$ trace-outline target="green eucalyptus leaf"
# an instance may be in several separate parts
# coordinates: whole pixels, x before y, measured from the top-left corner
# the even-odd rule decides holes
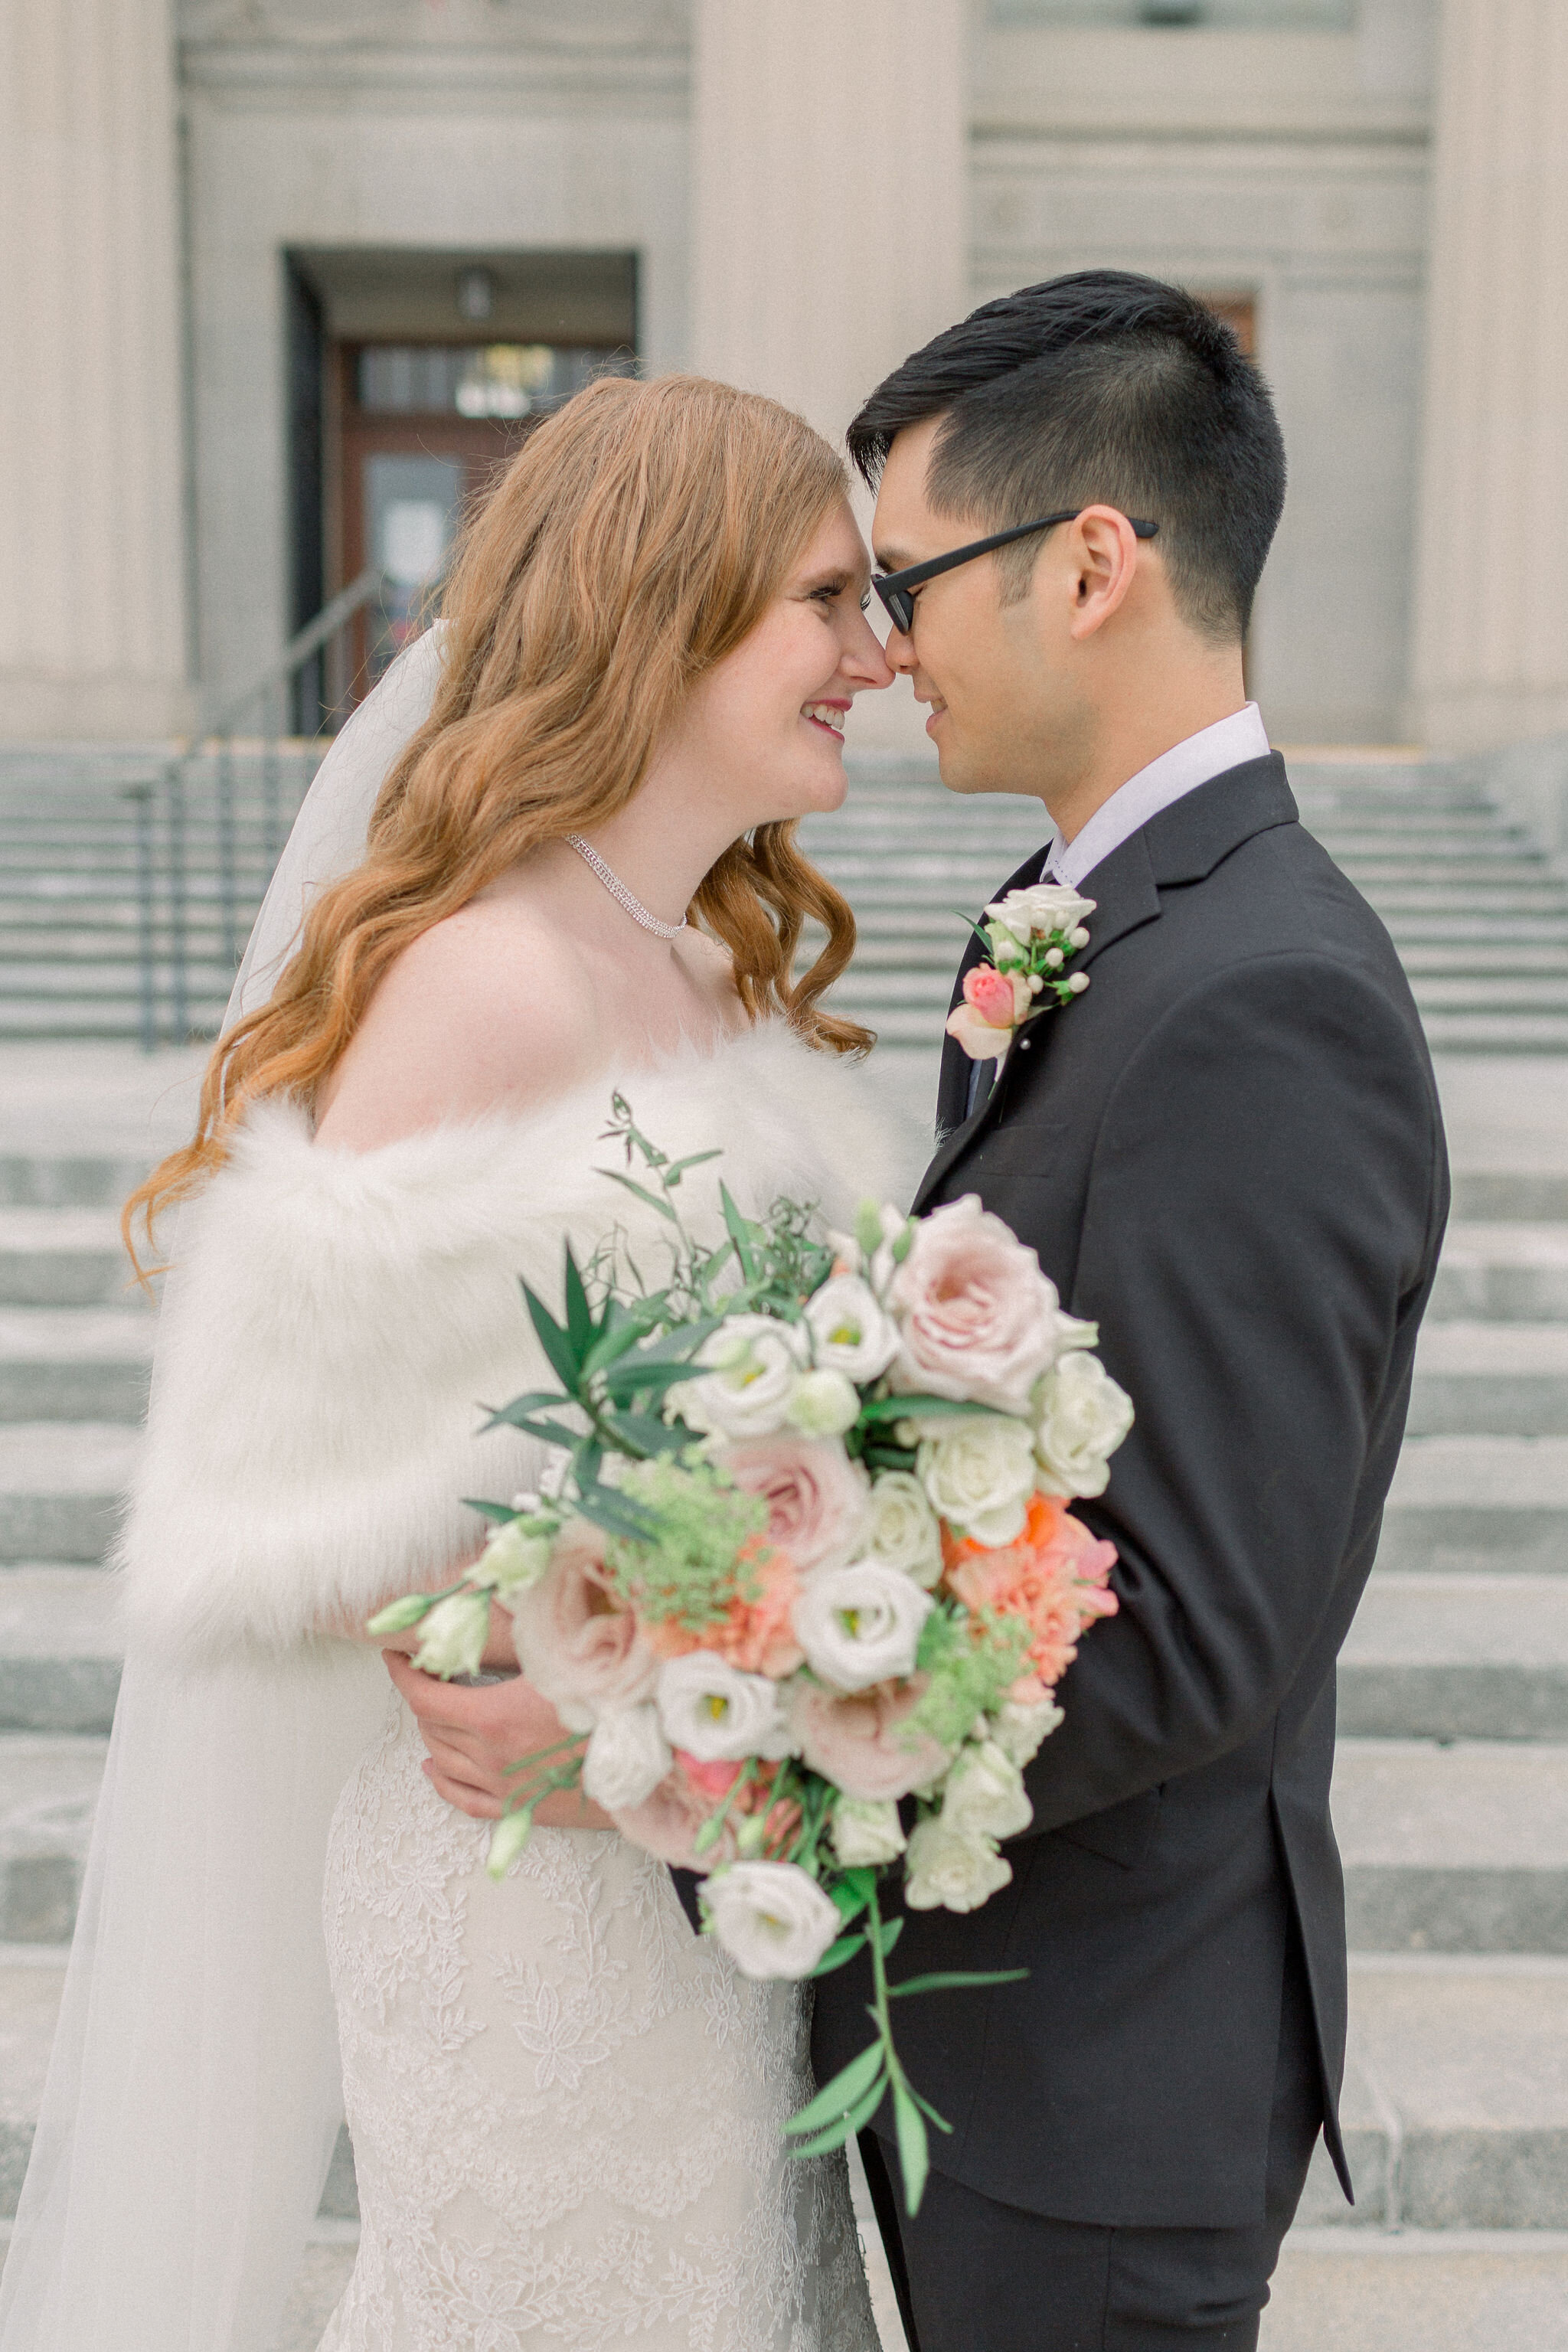
[[[568,1339],[574,1352],[575,1366],[580,1370],[597,1335],[597,1329],[583,1279],[569,1242],[565,1244],[563,1289]]]
[[[548,1360],[569,1394],[575,1395],[580,1370],[578,1355],[564,1327],[559,1324],[531,1287],[524,1282],[521,1286],[529,1315]]]
[[[831,2152],[843,2146],[849,2137],[868,2123],[882,2103],[887,2086],[885,2076],[879,2075],[852,2109],[837,2122],[813,2137],[786,2150],[790,2158],[802,2160]]]
[[[905,1419],[921,1420],[949,1416],[997,1416],[997,1408],[972,1402],[923,1395],[904,1395],[869,1399],[861,1407],[861,1420],[875,1423]]]
[[[910,1994],[944,1990],[990,1986],[1026,1979],[1030,1972],[1026,1969],[989,1972],[949,1971],[933,1972],[888,1987],[889,1997],[900,1997]]]
[[[892,2083],[898,2147],[903,2183],[906,2210],[911,2218],[918,2213],[929,2171],[929,2137],[921,2113],[905,2082],[896,2075]]]
[[[885,2048],[879,2037],[850,2062],[808,2104],[787,2120],[783,2128],[790,2137],[811,2132],[840,2120],[882,2074],[885,2064]]]
[[[726,1228],[731,1237],[745,1282],[753,1283],[758,1279],[758,1268],[753,1244],[755,1229],[742,1214],[727,1188],[721,1184],[721,1200]]]
[[[476,1498],[461,1497],[464,1507],[477,1512],[494,1525],[509,1525],[520,1515],[511,1505]]]
[[[668,1222],[673,1224],[678,1223],[675,1212],[668,1202],[622,1171],[602,1170],[597,1172],[620,1185],[652,1208]]]
[[[844,1966],[866,1945],[867,1939],[863,1932],[855,1932],[839,1937],[830,1946],[811,1973],[812,1978],[822,1977]]]

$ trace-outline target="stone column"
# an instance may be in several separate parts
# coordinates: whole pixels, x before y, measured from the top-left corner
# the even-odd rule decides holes
[[[866,393],[909,352],[968,310],[967,148],[969,98],[965,0],[695,0],[692,148],[692,363],[702,372],[768,394],[799,411],[837,444]],[[850,740],[859,747],[923,745],[908,686],[862,700]]]
[[[179,252],[174,75],[170,0],[15,0],[0,16],[0,738],[151,737],[179,730],[187,721]]]
[[[1568,12],[1562,0],[1444,0],[1436,115],[1424,446],[1419,519],[1412,714],[1416,732],[1442,750],[1468,751],[1568,729]]]

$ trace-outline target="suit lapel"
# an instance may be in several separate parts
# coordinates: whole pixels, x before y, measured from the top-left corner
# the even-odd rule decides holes
[[[1226,772],[1183,796],[1122,843],[1085,879],[1084,893],[1096,900],[1096,911],[1089,920],[1089,942],[1075,960],[1074,970],[1086,971],[1110,945],[1161,915],[1161,887],[1201,882],[1239,843],[1268,828],[1299,820],[1280,755],[1273,753]],[[921,1214],[950,1172],[994,1122],[1011,1090],[1003,1081],[1015,1058],[1010,1053],[986,1098],[969,1118],[963,1115],[972,1063],[951,1037],[944,1044],[938,1099],[940,1145],[917,1190],[912,1213]],[[1039,879],[1045,850],[1026,863],[997,895]],[[973,935],[952,1001],[958,1002],[963,976],[984,951]],[[1035,1034],[1039,1038],[1047,1024],[1073,1016],[1070,1005],[1036,1016]]]

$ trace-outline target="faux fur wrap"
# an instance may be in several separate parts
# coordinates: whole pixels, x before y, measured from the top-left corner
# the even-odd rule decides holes
[[[782,1192],[820,1202],[828,1221],[841,1223],[866,1193],[885,1194],[889,1154],[863,1084],[775,1024],[745,1034],[706,1059],[690,1050],[642,1068],[609,1071],[541,1110],[434,1129],[363,1154],[317,1148],[303,1111],[279,1103],[258,1108],[219,1173],[184,1214],[160,1327],[148,1432],[121,1549],[130,1633],[168,1654],[210,1657],[259,1645],[275,1653],[368,1613],[398,1592],[443,1585],[480,1531],[464,1495],[507,1498],[537,1471],[536,1449],[510,1432],[478,1436],[483,1409],[533,1385],[552,1385],[521,1299],[520,1276],[559,1310],[564,1239],[584,1261],[615,1225],[626,1231],[650,1281],[665,1264],[658,1217],[598,1171],[625,1163],[603,1137],[613,1087],[621,1087],[642,1130],[674,1157],[721,1146],[723,1157],[685,1178],[681,1197],[688,1222],[720,1237],[718,1181],[755,1213]]]

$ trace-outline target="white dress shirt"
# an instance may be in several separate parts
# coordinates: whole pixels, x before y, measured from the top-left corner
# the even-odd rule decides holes
[[[1257,704],[1249,701],[1242,709],[1183,740],[1141,770],[1102,803],[1068,845],[1054,841],[1045,861],[1046,875],[1076,888],[1118,847],[1160,812],[1201,785],[1237,765],[1268,755],[1271,748]]]

